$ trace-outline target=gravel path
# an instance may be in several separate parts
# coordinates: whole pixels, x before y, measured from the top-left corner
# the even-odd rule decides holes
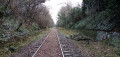
[[[59,43],[58,41],[56,29],[52,29],[50,33],[50,35],[49,33],[47,38],[46,36],[46,39],[44,43],[43,44],[35,55],[34,57],[62,57],[62,54]]]

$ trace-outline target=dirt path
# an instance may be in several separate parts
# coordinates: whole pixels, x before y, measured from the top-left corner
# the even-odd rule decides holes
[[[59,43],[58,41],[56,29],[52,29],[51,31],[46,38],[45,42],[44,42],[37,52],[33,57],[62,57],[62,55]]]

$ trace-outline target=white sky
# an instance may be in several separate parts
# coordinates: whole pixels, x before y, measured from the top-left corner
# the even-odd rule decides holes
[[[78,4],[82,4],[82,0],[47,0],[44,4],[48,7],[51,15],[56,25],[57,19],[57,14],[61,8],[61,7],[65,5],[64,3],[66,3],[71,2],[72,4],[72,6],[77,6]],[[61,3],[62,3],[62,4],[61,5]]]

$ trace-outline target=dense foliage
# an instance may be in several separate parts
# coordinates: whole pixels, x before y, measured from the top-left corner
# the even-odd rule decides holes
[[[54,22],[53,21],[50,14],[49,15],[49,11],[47,7],[43,4],[41,4],[45,2],[45,0],[0,0],[0,40],[3,40],[1,41],[5,40],[18,37],[19,36],[24,36],[30,34],[31,31],[32,33],[37,31],[41,29],[44,29],[48,27],[52,27]]]
[[[71,27],[76,23],[83,18],[82,11],[83,10],[79,7],[70,8],[68,11],[68,6],[64,6],[63,8],[62,6],[60,13],[58,15],[58,21],[57,25],[60,26],[62,26],[66,28],[70,28]]]
[[[59,23],[58,27],[59,26],[61,25],[59,24],[64,24],[66,21],[67,25],[63,25],[66,27],[69,28],[73,28],[80,29],[78,28],[93,29],[97,30],[112,31],[119,31],[120,29],[119,30],[120,24],[119,26],[120,22],[119,18],[120,12],[119,14],[120,10],[120,4],[118,0],[109,0],[111,1],[107,0],[97,0],[99,1],[95,0],[83,0],[83,2],[82,7],[79,6],[71,8],[70,10],[66,10],[65,12],[61,13],[59,13],[58,18],[58,25]],[[70,12],[65,15],[63,14],[68,11]],[[61,8],[62,11],[64,8]],[[64,21],[62,22],[60,23],[60,21]],[[67,6],[64,7],[67,8]],[[69,19],[69,23],[68,21]],[[69,16],[66,16],[67,15]],[[66,19],[68,20],[65,20]]]
[[[58,14],[58,21],[57,26],[64,27],[64,28],[68,28],[77,29],[78,31],[82,31],[83,34],[84,32],[86,36],[89,36],[95,40],[97,39],[98,40],[105,40],[102,42],[104,42],[108,44],[116,46],[120,46],[119,43],[120,45],[120,41],[119,37],[120,39],[119,35],[120,37],[119,31],[120,33],[120,24],[119,26],[120,22],[120,2],[117,0],[83,0],[83,2],[82,7],[78,6],[74,7],[70,6],[72,7],[70,10],[64,10],[65,7],[66,9],[68,6],[64,6],[63,8],[61,8],[60,12]],[[91,33],[94,33],[89,30],[93,30],[96,32],[93,34]],[[65,11],[63,12],[62,12],[63,10]],[[66,13],[67,12],[69,13]]]

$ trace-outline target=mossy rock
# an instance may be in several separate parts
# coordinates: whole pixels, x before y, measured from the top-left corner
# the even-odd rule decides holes
[[[16,51],[16,48],[14,46],[10,46],[9,49],[9,51],[14,52]]]

